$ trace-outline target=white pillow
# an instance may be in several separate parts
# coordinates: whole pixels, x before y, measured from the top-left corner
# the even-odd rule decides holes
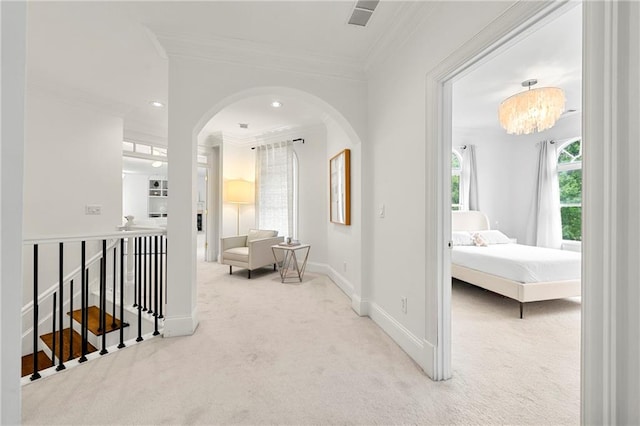
[[[465,231],[453,231],[452,233],[452,237],[453,245],[456,246],[467,246],[472,245],[474,244],[470,233]]]
[[[511,240],[504,234],[498,230],[486,230],[482,231],[478,231],[474,234],[474,238],[477,234],[487,245],[496,244],[506,244],[511,243]]]

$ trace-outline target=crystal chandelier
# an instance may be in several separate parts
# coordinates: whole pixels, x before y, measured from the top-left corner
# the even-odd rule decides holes
[[[547,87],[531,89],[531,86],[537,84],[537,80],[532,79],[522,82],[522,87],[528,87],[529,90],[516,94],[506,99],[500,104],[498,114],[501,126],[510,134],[520,135],[543,131],[552,127],[564,111],[565,105],[565,97],[562,89],[554,87]]]

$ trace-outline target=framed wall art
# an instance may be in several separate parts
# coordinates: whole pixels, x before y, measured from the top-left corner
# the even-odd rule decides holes
[[[330,222],[345,225],[350,225],[350,149],[345,149],[330,159],[329,163],[330,179]]]

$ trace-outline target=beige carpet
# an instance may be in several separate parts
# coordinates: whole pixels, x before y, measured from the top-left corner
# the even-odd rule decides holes
[[[200,325],[194,337],[154,339],[23,387],[23,420],[25,424],[577,424],[579,420],[579,303],[568,300],[533,304],[526,308],[526,320],[518,320],[518,303],[464,284],[454,283],[454,378],[446,382],[432,382],[386,334],[369,319],[355,316],[345,295],[325,277],[307,273],[302,285],[280,284],[277,274],[266,269],[247,281],[244,270],[229,277],[227,267],[215,264],[199,264],[199,297]]]

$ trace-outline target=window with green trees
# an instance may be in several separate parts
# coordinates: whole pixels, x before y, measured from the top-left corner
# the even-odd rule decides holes
[[[582,148],[580,139],[573,139],[558,147],[558,171],[563,239],[568,240],[581,241],[581,213],[582,209],[581,205],[582,185]]]
[[[462,161],[461,156],[455,151],[453,151],[451,157],[451,168],[452,172],[451,185],[451,202],[452,210],[461,210],[460,199],[460,180]]]

